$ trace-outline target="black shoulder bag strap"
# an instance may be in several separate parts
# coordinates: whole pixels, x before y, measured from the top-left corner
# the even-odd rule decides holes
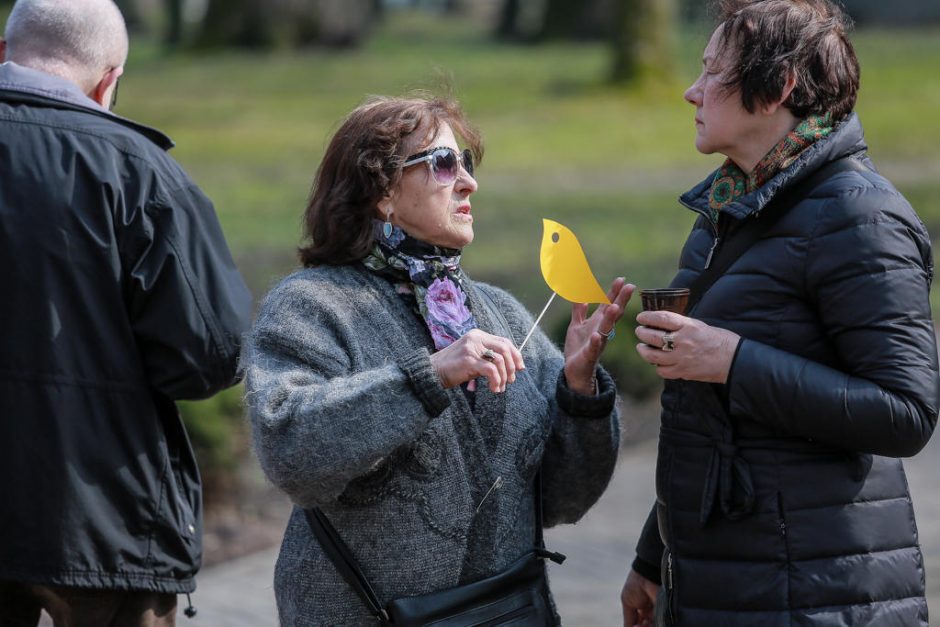
[[[359,596],[372,614],[385,624],[389,621],[389,616],[379,600],[377,595],[348,547],[323,512],[318,508],[304,509],[307,522],[324,551],[336,568],[339,573]]]
[[[388,624],[389,616],[354,556],[324,513],[318,508],[303,509],[308,524],[326,554],[342,577],[359,596],[369,611],[384,624]],[[547,558],[560,564],[566,559],[564,555],[545,549],[543,533],[542,489],[541,471],[537,471],[535,478],[535,513],[536,521],[535,554],[542,558]]]
[[[813,192],[821,183],[838,173],[848,171],[864,171],[869,170],[860,161],[852,157],[844,157],[829,163],[805,180],[797,184],[796,188],[773,200],[756,215],[748,219],[716,250],[707,266],[690,285],[690,294],[687,311],[691,311],[705,293],[727,270],[730,266],[786,213],[801,200]]]

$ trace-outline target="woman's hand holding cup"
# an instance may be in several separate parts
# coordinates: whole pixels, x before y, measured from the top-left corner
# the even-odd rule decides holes
[[[636,317],[640,325],[634,333],[642,343],[637,346],[637,351],[644,360],[657,367],[657,374],[666,379],[679,379],[715,383],[727,382],[734,356],[741,338],[733,332],[708,325],[700,321],[684,315],[688,297],[688,289],[670,289],[666,290],[641,290],[641,297],[645,310]]]

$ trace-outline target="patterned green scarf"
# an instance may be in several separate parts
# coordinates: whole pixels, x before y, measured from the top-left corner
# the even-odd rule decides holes
[[[829,135],[833,129],[830,114],[809,116],[767,153],[749,174],[744,172],[730,159],[726,160],[714,177],[709,196],[709,207],[712,221],[717,223],[719,210],[738,198],[759,188],[774,176],[793,163],[802,152],[820,139]]]

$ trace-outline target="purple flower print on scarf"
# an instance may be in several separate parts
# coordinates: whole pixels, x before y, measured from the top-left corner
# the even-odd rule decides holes
[[[466,296],[461,289],[446,276],[435,280],[428,286],[425,298],[427,309],[427,321],[435,346],[439,350],[451,344],[475,326],[470,310],[466,307]]]

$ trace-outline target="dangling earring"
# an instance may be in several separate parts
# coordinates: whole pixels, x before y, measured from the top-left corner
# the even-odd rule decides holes
[[[392,213],[391,208],[386,211],[386,220],[383,225],[383,235],[385,239],[391,238],[393,230],[393,226],[390,221],[390,217]]]

